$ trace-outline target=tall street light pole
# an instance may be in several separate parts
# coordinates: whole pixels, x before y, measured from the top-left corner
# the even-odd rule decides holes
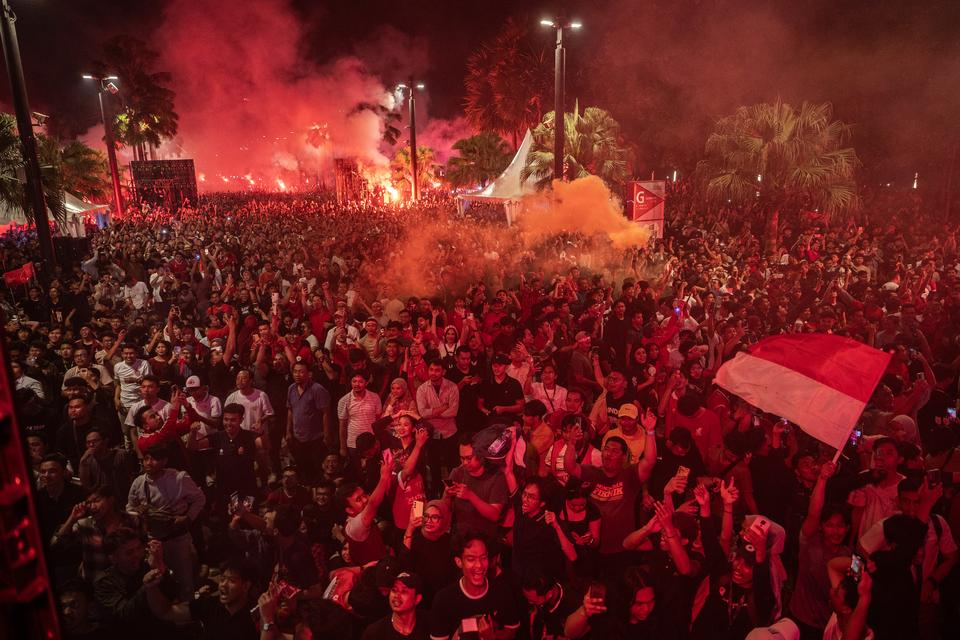
[[[92,79],[98,81],[98,96],[102,122],[104,127],[106,145],[113,190],[113,200],[114,212],[117,217],[121,216],[123,211],[123,203],[119,173],[119,168],[116,153],[112,122],[112,115],[108,118],[108,106],[104,98],[104,92],[117,93],[117,86],[112,82],[118,80],[118,76],[94,75],[83,75],[83,79]]]
[[[571,22],[559,17],[552,20],[541,20],[541,25],[555,28],[556,32],[555,67],[555,101],[554,164],[554,179],[564,179],[564,145],[565,127],[564,108],[565,86],[565,50],[563,42],[564,29],[578,29],[582,26],[580,22]]]
[[[416,138],[415,95],[416,90],[422,90],[425,88],[423,83],[415,83],[412,75],[409,80],[409,85],[401,84],[397,86],[399,90],[407,89],[409,92],[409,99],[408,106],[409,112],[410,146],[412,181],[411,197],[413,202],[419,201],[418,166],[418,159]]]
[[[47,268],[56,267],[56,256],[52,241],[45,202],[36,142],[25,84],[15,24],[17,18],[7,0],[0,0],[0,10],[3,14],[0,20],[0,36],[10,83],[25,169],[27,198],[32,211],[42,258]]]

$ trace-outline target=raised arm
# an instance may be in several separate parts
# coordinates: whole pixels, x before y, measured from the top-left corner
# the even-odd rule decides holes
[[[808,539],[815,534],[818,527],[820,518],[825,500],[826,485],[828,480],[836,471],[836,464],[832,462],[826,462],[821,465],[820,472],[812,492],[809,502],[808,511],[801,528],[801,535]]]
[[[643,454],[641,458],[637,463],[637,472],[641,483],[646,482],[649,478],[656,462],[657,456],[656,434],[655,430],[657,419],[656,414],[648,408],[641,420],[641,425],[644,429],[646,433],[645,446]]]

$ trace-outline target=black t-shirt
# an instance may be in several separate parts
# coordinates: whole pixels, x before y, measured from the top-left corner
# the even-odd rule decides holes
[[[230,366],[222,359],[215,364],[209,367],[208,373],[209,393],[223,401],[235,387],[236,374],[239,369],[235,366]]]
[[[548,603],[540,607],[533,608],[529,607],[523,621],[523,628],[520,636],[537,640],[564,637],[564,628],[567,617],[581,606],[583,598],[569,589],[558,585],[559,597],[555,603]]]
[[[485,408],[491,410],[496,406],[509,406],[515,404],[524,397],[523,391],[520,384],[516,379],[509,376],[505,376],[503,381],[499,383],[492,377],[482,384],[480,395],[483,399]],[[504,415],[502,414],[491,414],[494,415]]]
[[[468,372],[464,372],[454,365],[446,371],[445,377],[459,386],[459,407],[457,417],[458,430],[464,430],[468,425],[476,426],[474,421],[481,415],[477,405],[479,393],[483,386],[482,382],[460,386],[460,382],[466,377],[480,376],[479,367],[470,366]]]
[[[518,629],[521,622],[521,613],[518,602],[503,582],[488,580],[488,589],[480,598],[473,598],[466,596],[459,580],[438,592],[434,598],[430,628],[430,635],[435,638],[448,638],[460,627],[462,619],[485,615],[492,618],[497,629]]]
[[[254,433],[241,429],[236,438],[231,439],[226,431],[215,431],[209,435],[209,443],[216,456],[216,486],[221,497],[225,497],[236,491],[244,495],[256,495],[256,478],[254,470],[254,462],[256,451],[256,437]]]
[[[661,455],[653,469],[649,482],[648,489],[651,496],[658,500],[662,498],[664,488],[667,482],[674,476],[681,465],[690,469],[687,486],[691,489],[696,486],[698,477],[706,475],[706,469],[699,451],[693,444],[685,456],[675,456],[668,446],[658,447],[658,451]]]
[[[422,532],[419,528],[414,530],[410,549],[403,553],[409,567],[415,567],[418,574],[423,579],[423,599],[420,607],[430,608],[436,593],[442,588],[454,582],[459,574],[454,559],[451,542],[451,533],[446,533],[436,540],[429,540],[423,536]]]
[[[426,620],[421,616],[416,617],[414,630],[408,635],[401,635],[393,626],[390,614],[369,626],[361,636],[361,640],[429,640],[428,626]]]
[[[193,619],[202,623],[202,629],[199,640],[219,640],[223,639],[238,640],[258,640],[260,633],[250,612],[255,603],[248,603],[241,607],[237,613],[230,614],[224,606],[213,596],[192,600],[189,604],[191,615]]]
[[[49,322],[50,318],[50,310],[45,300],[42,297],[35,301],[28,298],[20,302],[20,305],[27,317],[31,320],[39,322]]]

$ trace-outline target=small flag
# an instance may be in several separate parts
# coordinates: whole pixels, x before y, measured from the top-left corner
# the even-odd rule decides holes
[[[29,262],[19,268],[4,273],[4,280],[7,285],[11,287],[28,283],[31,279],[35,277],[35,272],[33,263]]]
[[[838,449],[842,448],[888,366],[891,355],[851,339],[829,334],[789,334],[769,337],[757,343],[747,352],[739,353],[719,369],[714,382],[762,410],[789,420],[813,437]]]

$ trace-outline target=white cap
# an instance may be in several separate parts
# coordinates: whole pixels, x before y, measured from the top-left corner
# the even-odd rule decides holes
[[[746,636],[745,640],[799,640],[800,636],[800,632],[797,624],[788,618],[783,618],[774,624],[768,627],[755,628]]]
[[[185,388],[189,389],[194,388],[198,388],[202,386],[199,377],[195,375],[188,377],[185,383]]]

